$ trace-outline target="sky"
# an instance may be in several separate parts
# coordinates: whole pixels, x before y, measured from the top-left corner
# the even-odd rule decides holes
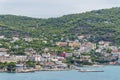
[[[59,16],[70,14],[79,13],[80,13],[93,10],[103,9],[115,7],[120,7],[120,0],[0,0],[0,14],[9,14],[25,16],[41,18],[60,17]]]

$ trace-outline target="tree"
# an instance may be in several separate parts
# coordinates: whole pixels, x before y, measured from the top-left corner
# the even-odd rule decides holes
[[[16,68],[16,63],[12,62],[11,62],[9,63],[8,63],[7,67],[7,71],[10,72],[15,72]]]
[[[30,60],[26,62],[26,67],[35,67],[35,63],[32,61]]]
[[[2,63],[1,61],[0,63],[0,69],[5,69],[3,68],[7,67],[7,62]]]
[[[108,50],[105,52],[110,53],[112,52],[112,49],[106,49]]]

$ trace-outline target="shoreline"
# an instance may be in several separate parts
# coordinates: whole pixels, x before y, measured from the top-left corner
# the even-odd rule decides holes
[[[32,72],[45,71],[69,71],[71,69],[34,69],[32,70],[28,70],[16,72],[17,73],[27,73]]]
[[[45,71],[69,71],[74,69],[27,69],[25,70],[20,71],[10,72],[2,70],[0,70],[0,73],[28,73],[32,72]]]
[[[20,70],[13,72],[9,72],[6,70],[0,70],[0,73],[32,73],[30,72],[34,73],[33,72],[46,71],[52,71],[50,72],[55,71],[65,71],[76,70],[80,70],[76,68],[77,69],[74,68],[72,69],[27,69],[19,71]],[[120,66],[120,65],[85,65],[81,67],[98,67],[99,69],[99,67],[112,66]],[[79,68],[80,68],[80,67],[79,66]]]

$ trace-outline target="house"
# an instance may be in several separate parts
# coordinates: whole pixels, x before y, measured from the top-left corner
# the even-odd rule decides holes
[[[41,41],[46,44],[48,42],[44,40],[45,41]]]
[[[11,56],[7,54],[3,55],[5,56],[0,56],[0,62],[19,62],[17,61],[23,62],[27,60],[27,56],[21,56],[23,55],[19,56],[13,55]]]
[[[66,46],[69,44],[66,42],[57,42],[56,45],[61,47]]]
[[[17,56],[13,56],[13,59],[15,59],[15,63],[16,62],[20,61],[23,62],[27,60],[27,56],[19,55]]]
[[[120,63],[120,57],[117,62],[118,62],[119,65]]]
[[[41,55],[32,55],[31,60],[37,62],[37,61],[41,61]]]
[[[59,56],[57,57],[58,61],[61,61],[65,59],[66,58],[62,57]]]
[[[57,59],[51,59],[51,61],[56,62],[59,60]]]
[[[80,55],[80,51],[78,50],[74,52],[73,55],[77,57],[81,56]]]
[[[5,37],[6,36],[2,35],[1,34],[0,39],[4,39]]]
[[[15,42],[19,40],[21,40],[17,37],[13,37],[12,39],[14,40],[11,42]]]
[[[92,49],[96,49],[96,44],[94,43],[88,42],[84,42],[80,47],[78,51],[81,53],[86,52],[90,52]]]
[[[49,53],[43,53],[41,56],[41,62],[44,62],[51,61],[51,56],[50,58],[51,54]]]
[[[0,62],[16,62],[15,57],[13,56],[0,56]]]
[[[80,47],[81,43],[77,42],[70,41],[68,44],[70,47]]]
[[[104,41],[99,41],[98,44],[100,45],[104,45]]]
[[[109,53],[104,52],[104,56],[107,57],[111,56],[111,54]]]
[[[55,66],[57,66],[57,68],[62,68],[63,69],[67,68],[67,64],[63,63]]]
[[[45,58],[41,57],[40,60],[40,62],[44,64],[44,62],[45,62],[49,61]]]
[[[0,56],[9,56],[9,54],[7,54],[8,49],[4,48],[0,48]]]
[[[28,42],[30,42],[34,39],[30,38],[24,38],[22,39]]]
[[[0,48],[0,51],[3,52],[7,52],[9,50],[5,48]]]
[[[91,49],[95,49],[96,48],[96,44],[94,43],[89,42],[85,42],[83,45]]]
[[[57,58],[57,56],[55,52],[53,52],[52,54],[51,52],[50,58],[55,59]]]
[[[66,57],[66,52],[62,52],[64,53],[60,53],[58,56],[62,57]]]
[[[83,62],[91,62],[91,60],[90,56],[82,56],[84,55],[80,56],[80,61]]]
[[[109,62],[110,65],[115,65],[117,63],[115,62]]]
[[[43,68],[39,65],[35,65],[35,69],[39,69],[39,70]]]
[[[46,58],[50,58],[50,53],[44,53],[43,52],[42,57]]]
[[[55,64],[52,62],[46,62],[44,66],[44,68],[50,69],[55,68]]]
[[[44,51],[44,53],[47,53],[49,50],[49,48],[45,48]]]
[[[73,53],[66,53],[65,57],[72,57],[73,55]]]
[[[78,39],[80,39],[80,40],[84,38],[86,36],[80,35],[82,36],[78,36],[77,35]]]
[[[8,52],[0,52],[0,56],[8,56],[10,55],[6,53]]]
[[[104,41],[100,41],[98,42],[99,46],[99,47],[104,48],[110,47],[109,46],[111,42]]]
[[[101,49],[96,49],[95,52],[99,52],[99,53],[103,50]]]
[[[37,53],[36,52],[33,48],[26,48],[25,51],[26,54],[30,56]]]
[[[24,68],[24,64],[16,64],[16,72],[18,72],[23,71],[25,67]]]
[[[63,61],[58,61],[55,63],[57,68],[63,68],[61,69],[67,68],[67,64],[63,63],[61,62]]]

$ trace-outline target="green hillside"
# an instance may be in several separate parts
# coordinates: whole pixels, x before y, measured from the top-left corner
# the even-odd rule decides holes
[[[15,36],[26,37],[30,36],[28,37],[42,38],[44,37],[48,39],[49,40],[54,40],[59,41],[61,38],[62,37],[65,39],[72,39],[74,40],[76,36],[86,34],[92,36],[88,39],[93,42],[97,42],[101,40],[110,41],[111,41],[115,44],[120,44],[120,8],[118,7],[116,8],[107,9],[97,10],[93,11],[79,14],[74,14],[62,16],[63,17],[45,19],[33,18],[23,16],[7,15],[0,15],[0,34],[9,37]]]

